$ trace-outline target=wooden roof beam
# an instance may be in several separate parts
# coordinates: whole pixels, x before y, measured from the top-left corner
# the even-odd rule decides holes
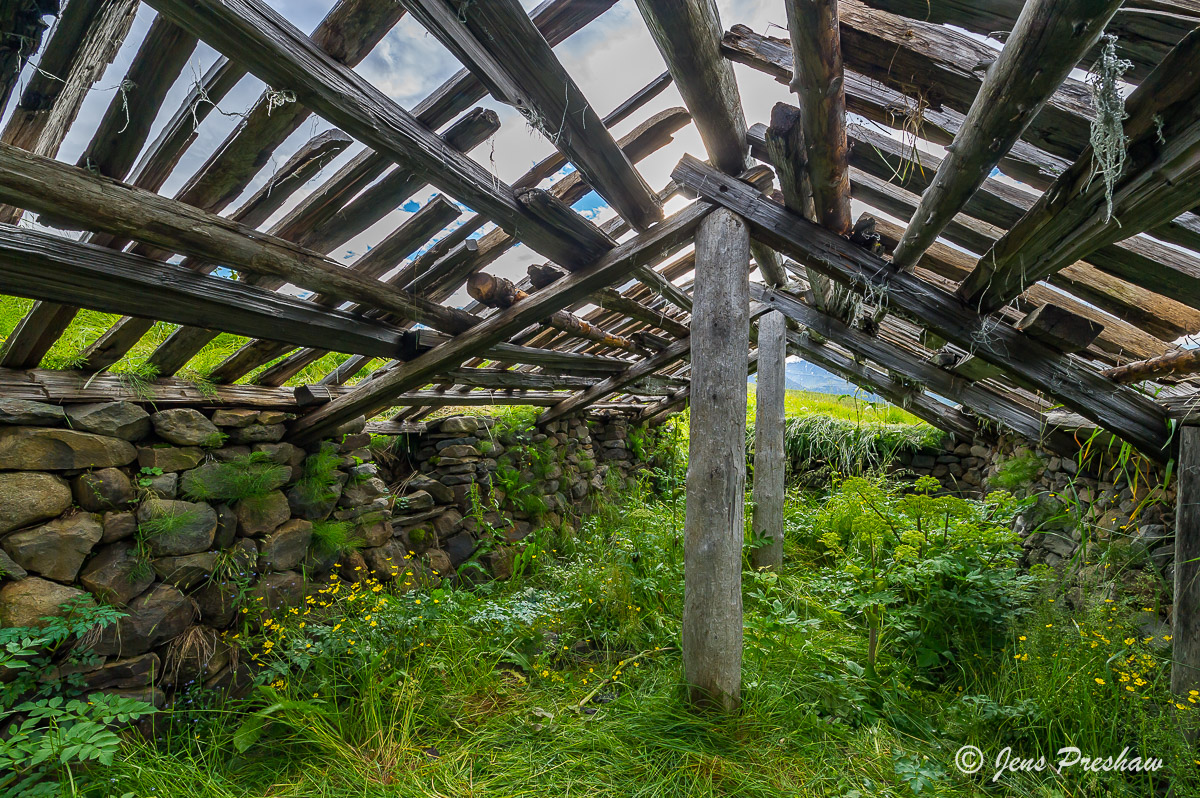
[[[996,60],[989,67],[964,122],[928,188],[923,193],[919,207],[895,250],[893,261],[898,268],[910,269],[1001,160],[1084,54],[1095,45],[1122,0],[1029,0],[1023,7],[1017,23]]]
[[[785,5],[796,67],[791,87],[799,99],[800,119],[807,156],[807,169],[817,221],[836,233],[847,236],[852,226],[846,130],[846,105],[838,10],[838,0],[786,0]],[[794,172],[804,168],[793,165],[789,168]],[[788,206],[801,214],[801,208]]]
[[[79,308],[54,302],[38,301],[28,312],[0,349],[0,366],[15,368],[35,367],[40,362],[75,317]],[[261,205],[272,206],[285,201],[331,158],[351,142],[341,131],[327,131],[304,145],[294,158],[285,163],[256,196],[244,206],[248,217],[253,215]],[[119,322],[88,348],[80,368],[87,370],[99,370],[116,362],[154,325],[151,319],[127,317]],[[86,238],[91,244],[110,237],[105,234],[92,234]]]
[[[662,210],[650,188],[602,124],[601,119],[516,0],[493,0],[484,4],[465,0],[402,0],[409,10],[481,80],[498,100],[514,106],[571,160],[587,182],[636,228],[642,230],[662,219]]]
[[[1185,17],[1162,13],[1142,14],[1134,10],[1149,4],[1134,1],[1119,10],[1108,26],[1109,31],[1117,36],[1118,55],[1134,62],[1128,76],[1131,80],[1140,81],[1153,70],[1171,48],[1195,26]],[[1023,6],[1023,0],[939,0],[935,4],[924,0],[863,0],[870,7],[935,24],[950,24],[981,35],[1002,37],[1014,28]],[[1190,6],[1194,16],[1200,8],[1193,0],[1184,3],[1170,2],[1171,7]],[[1091,63],[1097,54],[1093,52],[1084,57],[1084,63]]]
[[[161,264],[145,258],[14,226],[0,225],[0,285],[5,293],[38,299],[60,299],[101,312],[136,314],[140,317],[182,324],[214,324],[239,335],[264,336],[298,345],[323,345],[374,356],[391,356],[398,352],[405,333],[400,329],[231,280],[199,274],[176,265]]]
[[[1106,180],[1096,179],[1092,149],[1088,149],[986,255],[959,291],[963,300],[986,311],[1002,305],[1028,285],[1100,249],[1169,221],[1195,205],[1200,195],[1200,161],[1195,154],[1200,138],[1200,31],[1195,31],[1184,38],[1156,70],[1132,94],[1126,104],[1125,135],[1129,140],[1124,168],[1111,187],[1111,207],[1106,198]],[[1186,276],[1157,274],[1150,277],[1159,290],[1196,306],[1200,303],[1200,273]]]
[[[536,251],[559,263],[577,264],[576,231],[552,227],[523,207],[512,190],[470,159],[454,150],[362,77],[335,60],[273,10],[257,0],[151,0],[156,9],[232,59],[236,58],[268,85],[286,87],[296,93],[297,99],[375,150],[414,170],[440,189],[485,214]],[[581,228],[587,222],[578,216]]]
[[[4,32],[0,42],[0,113],[2,113],[27,63],[40,49],[43,33],[49,27],[42,18],[49,14],[59,15],[60,8],[58,0],[39,0],[31,3],[6,3],[0,11],[0,31]]]
[[[1004,324],[979,315],[947,293],[905,273],[894,270],[880,258],[790,212],[746,184],[723,175],[688,156],[678,165],[672,176],[681,185],[736,212],[751,223],[754,234],[773,247],[859,291],[886,291],[889,311],[905,315],[1008,372],[1016,379],[1044,392],[1124,438],[1152,459],[1165,462],[1170,456],[1164,411],[1144,396],[1118,386],[1069,356],[1064,356]]]
[[[731,66],[721,57],[720,42],[722,29],[714,0],[637,0],[637,5],[677,87],[693,117],[711,162],[727,173],[738,174],[746,167],[748,151],[745,134],[747,128],[736,80]]]
[[[1130,237],[1123,240],[1105,242],[1090,253],[1087,262],[1100,270],[1152,292],[1166,295],[1192,308],[1187,315],[1195,315],[1195,309],[1200,309],[1200,256],[1193,256],[1143,238]],[[861,126],[851,126],[850,136],[855,145],[851,154],[852,163],[886,181],[902,174],[901,184],[918,195],[928,187],[931,172],[941,167],[941,160],[935,156],[913,150],[901,142]],[[963,212],[976,219],[986,219],[997,226],[1010,227],[1015,224],[1039,202],[1037,195],[993,179],[987,179],[968,201]]]
[[[359,387],[351,394],[298,420],[293,428],[293,435],[301,440],[317,440],[347,421],[364,414],[370,416],[387,407],[394,396],[426,382],[438,373],[456,367],[481,350],[493,347],[514,333],[581,298],[628,275],[636,266],[678,250],[690,241],[700,221],[713,207],[707,203],[694,203],[637,238],[619,245],[591,266],[577,271],[477,325],[466,335],[457,335],[442,345],[408,362],[399,365],[386,375]]]
[[[838,375],[861,388],[883,397],[893,404],[904,409],[935,427],[969,441],[980,437],[980,429],[975,419],[962,411],[938,401],[926,393],[839,352],[831,345],[803,332],[787,330],[787,340],[789,353],[810,361]]]
[[[893,88],[849,70],[844,73],[848,109],[871,120],[944,146],[951,144],[965,122],[965,115],[949,105],[927,105]],[[727,57],[770,75],[787,86],[792,82],[793,56],[786,41],[758,34],[743,26],[736,26],[723,37],[722,50]],[[1071,164],[1071,159],[1052,154],[1026,141],[1018,139],[997,165],[1003,173],[1044,191]],[[1157,238],[1200,253],[1200,218],[1194,213],[1187,213],[1149,232]]]
[[[269,234],[325,253],[380,219],[425,184],[422,179],[408,170],[399,167],[377,184],[343,208],[349,214],[344,225],[335,217],[330,218],[330,204],[340,205],[339,197],[365,175],[359,170],[342,170],[322,188],[306,197],[290,212],[268,230]],[[84,367],[98,371],[125,355],[147,330],[138,320],[123,319],[102,337],[88,354]],[[498,129],[499,121],[493,111],[478,109],[454,123],[441,137],[448,145],[464,151],[478,145]],[[183,364],[215,338],[219,332],[200,328],[175,331],[162,345],[170,348],[160,356],[164,364]],[[249,201],[230,217],[253,227],[265,222],[261,206],[277,193],[271,189],[260,202]],[[218,262],[200,260],[194,257],[183,260],[184,266],[206,273],[216,268]],[[251,278],[254,285],[274,289],[282,287],[288,280],[259,275]],[[134,252],[162,252],[156,248],[143,244],[134,248]],[[322,191],[336,182],[337,189]],[[268,188],[278,181],[274,176]]]
[[[310,251],[268,235],[249,230],[229,220],[164,197],[91,174],[83,170],[0,143],[0,201],[61,217],[84,227],[142,239],[147,243],[207,260],[216,260],[243,272],[281,277],[303,288],[386,309],[435,327],[456,332],[471,326],[473,316],[441,306],[354,273]]]
[[[1126,322],[1141,333],[1124,336],[1141,339],[1141,346],[1153,346],[1155,337],[1161,342],[1170,342],[1200,328],[1200,313],[1176,301],[1104,273],[1086,263],[1080,262],[1051,275],[1048,283]],[[852,184],[857,198],[872,206],[903,220],[909,219],[917,206],[917,196],[872,174],[852,168]],[[1005,233],[1004,229],[961,214],[944,231],[943,238],[973,253],[966,271],[955,279],[965,279],[977,262],[978,253],[984,252]],[[1031,297],[1043,289],[1035,284],[1027,292]],[[887,226],[878,219],[877,230],[886,235]],[[964,252],[953,256],[956,263],[967,257]],[[937,243],[930,251],[944,247]],[[898,232],[891,240],[898,240]]]

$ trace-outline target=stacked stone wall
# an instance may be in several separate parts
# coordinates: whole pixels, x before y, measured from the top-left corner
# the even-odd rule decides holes
[[[122,693],[162,706],[171,692],[184,687],[234,688],[246,683],[250,671],[221,632],[299,607],[332,578],[353,581],[373,578],[406,590],[450,580],[466,583],[511,577],[515,555],[527,537],[544,528],[570,535],[600,491],[633,478],[647,463],[640,458],[650,434],[615,416],[563,419],[538,430],[514,428],[488,417],[454,416],[430,422],[425,433],[385,438],[368,434],[362,419],[339,430],[335,438],[306,448],[287,442],[287,413],[236,408],[159,410],[130,402],[64,406],[0,398],[0,627],[37,627],[73,602],[110,604],[127,614],[90,643],[95,662],[80,675],[88,688]]]

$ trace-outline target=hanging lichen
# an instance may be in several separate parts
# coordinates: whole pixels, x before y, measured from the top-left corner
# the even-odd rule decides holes
[[[1127,117],[1124,97],[1121,92],[1119,84],[1124,73],[1133,66],[1131,62],[1116,56],[1116,35],[1106,34],[1103,38],[1100,56],[1094,64],[1089,78],[1096,114],[1091,126],[1090,142],[1093,153],[1093,179],[1098,175],[1104,178],[1107,209],[1106,221],[1111,219],[1113,211],[1113,193],[1115,184],[1122,172],[1126,161],[1128,140],[1124,130],[1124,122]]]

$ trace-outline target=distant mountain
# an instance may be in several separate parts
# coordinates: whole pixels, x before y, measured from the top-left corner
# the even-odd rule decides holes
[[[855,385],[809,362],[796,360],[788,362],[786,368],[786,387],[790,389],[837,395],[852,395],[860,390]],[[863,398],[873,401],[880,401],[879,397],[866,393]],[[753,383],[757,380],[752,375],[748,382]]]

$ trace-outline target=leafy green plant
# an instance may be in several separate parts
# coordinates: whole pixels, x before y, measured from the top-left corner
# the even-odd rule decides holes
[[[1020,455],[1011,457],[1001,462],[995,473],[989,479],[989,485],[1009,492],[1030,487],[1045,466],[1044,462],[1032,452],[1026,452]]]
[[[88,693],[79,674],[98,662],[86,646],[75,645],[125,615],[110,607],[95,605],[86,600],[75,600],[61,606],[62,616],[44,618],[42,627],[9,627],[0,629],[0,671],[8,674],[6,683],[0,686],[0,794],[17,798],[60,795],[57,779],[73,783],[86,774],[80,769],[90,763],[112,764],[121,742],[114,728],[158,711],[152,705],[130,697],[99,693]]]
[[[939,445],[943,434],[928,425],[894,424],[848,419],[818,414],[788,417],[785,424],[784,451],[790,469],[795,473],[822,461],[841,474],[863,474],[888,464],[902,451],[916,452]],[[752,454],[754,440],[753,425],[747,425],[747,453]]]
[[[286,481],[289,474],[289,467],[273,462],[266,453],[255,452],[224,462],[210,464],[190,472],[184,496],[193,501],[214,501],[233,502],[264,495],[278,487]]]

